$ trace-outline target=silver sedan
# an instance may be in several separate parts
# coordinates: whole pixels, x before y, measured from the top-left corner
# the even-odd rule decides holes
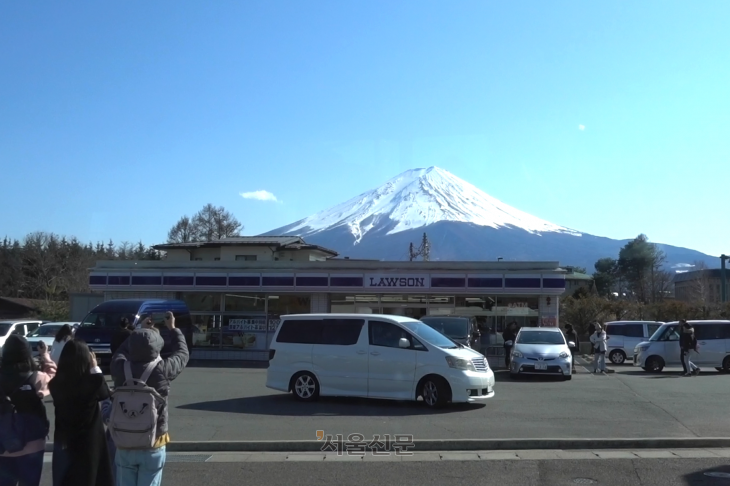
[[[570,380],[572,376],[572,364],[571,353],[569,345],[560,329],[556,328],[522,328],[518,333],[511,351],[510,372],[510,377],[514,378],[522,374],[562,376],[566,380]]]

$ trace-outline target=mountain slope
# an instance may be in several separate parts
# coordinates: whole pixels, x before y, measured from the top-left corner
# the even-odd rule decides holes
[[[594,262],[603,257],[617,257],[619,249],[629,240],[617,240],[585,234],[535,217],[505,204],[443,169],[432,167],[427,169],[413,169],[400,174],[376,189],[364,193],[347,201],[286,226],[269,231],[266,235],[296,234],[305,237],[308,242],[331,248],[348,257],[390,260],[408,260],[408,249],[411,242],[418,246],[425,231],[431,244],[431,260],[495,260],[499,258],[515,261],[543,260],[558,261],[564,265],[583,266],[592,272]],[[717,259],[696,251],[667,245],[658,245],[667,253],[667,268],[700,260],[710,267],[717,267]]]

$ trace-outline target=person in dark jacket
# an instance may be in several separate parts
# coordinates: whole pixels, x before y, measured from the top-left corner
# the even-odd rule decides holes
[[[0,398],[9,397],[26,431],[23,442],[18,445],[22,449],[9,452],[0,444],[0,485],[38,486],[41,479],[46,438],[49,430],[49,424],[42,398],[48,395],[47,385],[52,378],[55,368],[47,373],[38,370],[32,357],[30,345],[24,337],[17,335],[10,335],[3,346],[0,364]]]
[[[679,342],[680,346],[680,355],[683,368],[683,376],[689,376],[698,375],[701,369],[691,362],[690,357],[691,352],[697,350],[697,345],[694,328],[684,319],[680,321],[680,338]]]
[[[579,348],[579,339],[577,333],[571,324],[566,325],[565,337],[567,342],[572,342],[576,345],[570,348],[571,353],[572,365],[572,372],[575,373],[575,364],[574,357],[576,353]]]
[[[505,365],[508,370],[510,366],[511,351],[515,341],[518,330],[517,323],[512,321],[507,327],[507,328],[502,334],[503,339],[504,343],[505,355]]]
[[[157,441],[150,450],[128,450],[116,448],[116,477],[120,486],[156,486],[160,484],[166,456],[166,446],[169,442],[167,399],[169,395],[170,383],[180,374],[187,364],[189,357],[189,353],[183,333],[175,327],[175,320],[171,311],[165,314],[165,324],[171,337],[168,356],[159,361],[146,381],[147,385],[155,389],[165,399],[158,411],[158,420],[156,433]],[[124,370],[126,362],[130,362],[132,376],[137,379],[142,375],[148,364],[159,358],[165,342],[158,330],[148,321],[143,321],[142,328],[136,329],[120,347],[112,359],[111,372],[116,387],[123,386],[126,380]]]
[[[116,331],[112,337],[110,344],[110,350],[113,356],[118,349],[121,345],[131,334],[134,329],[134,327],[130,324],[128,319],[125,317],[120,320],[120,328]]]
[[[101,415],[99,402],[109,398],[110,393],[103,375],[92,372],[97,366],[94,358],[87,345],[83,341],[71,340],[66,343],[59,359],[57,374],[49,385],[54,404],[55,414],[54,448],[52,462],[53,486],[113,486],[110,460]]]

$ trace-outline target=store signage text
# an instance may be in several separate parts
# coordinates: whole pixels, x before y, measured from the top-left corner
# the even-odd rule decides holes
[[[266,319],[230,319],[228,323],[228,330],[235,331],[256,331],[263,332],[267,331]],[[280,319],[270,319],[268,322],[268,331],[275,331]]]
[[[423,276],[402,276],[398,275],[392,276],[372,275],[368,275],[364,278],[366,287],[406,288],[424,288],[428,287],[428,278]]]

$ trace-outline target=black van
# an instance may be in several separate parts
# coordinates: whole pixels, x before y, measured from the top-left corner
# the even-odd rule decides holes
[[[100,366],[107,366],[111,360],[110,346],[112,337],[119,330],[122,319],[125,318],[137,328],[145,316],[151,316],[165,341],[165,346],[161,354],[164,359],[170,344],[170,332],[164,324],[164,314],[169,311],[173,312],[176,327],[180,329],[185,336],[188,348],[191,348],[193,328],[189,310],[185,302],[177,300],[147,299],[123,299],[103,302],[95,307],[82,321],[76,331],[74,338],[86,342],[97,357]]]

